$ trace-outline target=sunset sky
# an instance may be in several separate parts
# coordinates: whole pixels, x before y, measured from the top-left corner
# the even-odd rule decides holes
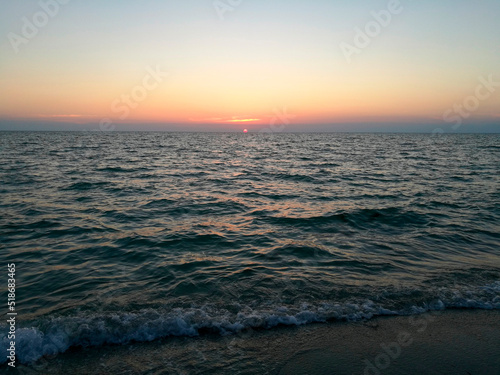
[[[36,1],[3,1],[0,20],[0,129],[57,129],[94,130],[99,128],[177,130],[258,130],[271,124],[282,125],[289,131],[326,130],[422,131],[439,126],[448,131],[500,131],[500,1],[424,0],[401,0],[400,5],[391,1],[300,0],[243,0],[239,6],[235,0],[162,0],[132,1],[72,0],[63,5],[53,0]],[[372,35],[364,47],[354,42],[358,30],[366,30]],[[461,114],[454,109],[456,105],[466,105]],[[347,44],[357,53],[345,54]]]

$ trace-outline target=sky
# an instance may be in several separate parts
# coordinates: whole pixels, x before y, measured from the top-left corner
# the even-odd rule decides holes
[[[14,1],[0,0],[0,130],[105,130],[258,131],[293,131],[500,132],[500,1],[430,0],[351,1],[339,0],[143,0],[62,0]]]

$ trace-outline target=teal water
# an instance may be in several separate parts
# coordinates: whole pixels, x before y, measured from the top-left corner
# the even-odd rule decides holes
[[[358,320],[380,315],[402,315],[449,308],[500,309],[500,135],[453,135],[437,138],[426,135],[375,134],[245,134],[0,132],[0,266],[4,268],[4,281],[0,286],[2,298],[6,301],[7,264],[15,262],[18,322],[17,353],[20,362],[27,363],[74,348],[147,341],[170,336],[195,336],[207,333],[230,334],[249,328],[271,329],[279,325],[296,325],[333,320]],[[0,321],[0,350],[7,349],[6,323]]]

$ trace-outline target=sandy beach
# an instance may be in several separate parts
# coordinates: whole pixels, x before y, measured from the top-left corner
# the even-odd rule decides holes
[[[365,1],[295,1],[191,0],[113,1],[23,0],[4,1],[0,15],[0,228],[0,344],[0,375],[193,375],[343,375],[429,374],[500,375],[500,0],[456,1],[369,0]]]
[[[125,346],[113,346],[70,351],[53,359],[44,359],[34,366],[20,368],[20,373],[31,374],[221,374],[331,375],[336,374],[472,374],[500,374],[500,311],[462,311],[458,310],[406,317],[391,317],[379,318],[364,322],[337,322],[292,328],[286,327],[268,331],[247,331],[240,334],[223,337],[208,334],[197,338],[166,339],[152,342]]]

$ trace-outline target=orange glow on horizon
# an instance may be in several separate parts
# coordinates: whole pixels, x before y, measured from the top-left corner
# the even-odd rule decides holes
[[[234,123],[245,122],[252,122],[261,121],[261,119],[237,119],[235,120],[231,120],[225,121],[230,123],[232,122]]]

